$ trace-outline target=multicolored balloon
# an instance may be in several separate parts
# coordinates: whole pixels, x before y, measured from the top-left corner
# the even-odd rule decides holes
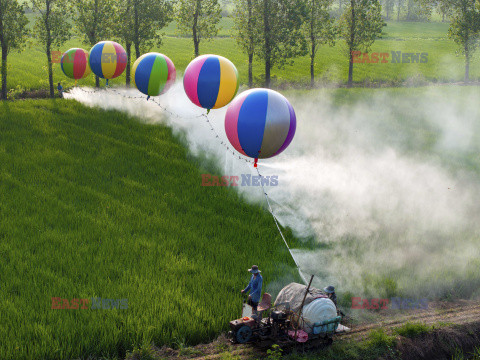
[[[237,93],[239,84],[238,77],[238,71],[231,61],[221,56],[213,55],[203,55],[194,59],[186,68],[183,82],[185,91],[190,100],[196,105],[209,110],[221,108],[231,102]]]
[[[61,59],[61,68],[65,75],[70,78],[77,80],[87,77],[91,72],[91,70],[88,61],[89,57],[89,53],[85,50],[80,48],[71,48],[64,53]]]
[[[147,53],[138,58],[135,62],[132,69],[132,78],[137,89],[144,94],[149,96],[157,96],[166,92],[174,84],[176,77],[176,70],[172,61],[165,55],[158,53]]]
[[[90,67],[93,73],[101,78],[107,79],[112,79],[121,75],[124,71],[126,67],[128,59],[127,54],[123,47],[119,44],[113,41],[102,41],[93,46],[93,47],[90,51],[89,61]]]
[[[225,118],[225,128],[227,137],[233,147],[239,152],[244,155],[255,159],[255,167],[258,158],[269,158],[278,155],[288,147],[294,137],[296,129],[296,116],[293,108],[286,98],[277,92],[269,89],[254,89],[243,92],[229,105]]]

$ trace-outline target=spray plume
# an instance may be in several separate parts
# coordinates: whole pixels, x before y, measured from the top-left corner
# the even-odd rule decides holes
[[[452,89],[444,88],[366,90],[361,93],[338,90],[325,90],[285,93],[297,112],[298,124],[296,136],[289,148],[278,157],[259,163],[262,175],[278,175],[279,186],[266,188],[274,211],[282,225],[291,227],[299,238],[315,238],[317,250],[294,250],[295,259],[305,273],[317,274],[315,286],[333,284],[343,292],[347,290],[356,296],[426,296],[432,299],[453,294],[464,297],[480,296],[479,234],[480,230],[480,190],[478,153],[479,149],[480,111],[476,105],[480,90],[473,88]],[[193,155],[206,155],[215,158],[226,175],[254,173],[252,165],[227,152],[221,142],[228,143],[223,129],[224,109],[210,113],[210,120],[222,139],[217,139],[205,122],[197,117],[203,112],[189,102],[179,82],[170,91],[159,99],[163,106],[181,117],[169,116],[153,103],[140,99],[129,100],[110,92],[87,93],[77,88],[66,95],[87,105],[124,111],[148,123],[163,123],[184,134]],[[261,188],[239,186],[238,190],[251,202],[265,202]],[[120,90],[124,95],[139,96],[136,90]]]

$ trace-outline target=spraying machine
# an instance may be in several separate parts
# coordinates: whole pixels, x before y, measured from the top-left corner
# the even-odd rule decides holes
[[[229,336],[234,343],[254,343],[262,347],[269,347],[274,344],[286,347],[299,343],[303,343],[308,347],[315,347],[332,344],[334,333],[348,331],[349,329],[340,324],[342,317],[338,313],[335,305],[323,291],[310,287],[313,277],[308,286],[292,283],[283,288],[278,295],[273,306],[271,304],[271,294],[264,293],[262,300],[257,309],[257,314],[252,315],[251,307],[244,303],[242,318],[231,321]]]

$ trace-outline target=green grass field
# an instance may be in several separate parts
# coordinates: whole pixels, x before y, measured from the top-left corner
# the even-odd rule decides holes
[[[157,344],[194,343],[211,339],[227,327],[229,320],[239,316],[241,305],[240,291],[248,281],[247,267],[254,258],[264,270],[266,284],[282,276],[296,279],[293,263],[268,212],[261,207],[248,205],[230,188],[201,186],[201,173],[215,171],[214,167],[203,167],[188,155],[181,139],[174,137],[168,127],[142,124],[120,113],[88,109],[73,101],[35,100],[0,104],[0,190],[3,195],[0,205],[0,296],[3,302],[0,312],[0,359],[66,359],[90,356],[123,357],[126,350],[153,342]],[[128,299],[128,309],[102,310],[51,309],[52,297]],[[291,234],[287,232],[291,245],[297,244]]]
[[[454,82],[463,80],[464,70],[464,61],[462,56],[456,54],[458,47],[447,38],[448,24],[436,22],[427,23],[405,22],[390,22],[384,29],[384,35],[374,43],[371,52],[385,52],[390,54],[389,63],[367,64],[354,64],[354,82],[368,84],[378,82],[397,84],[407,81],[412,84],[419,84],[426,81],[433,82]],[[8,87],[17,91],[46,88],[48,84],[46,57],[35,40],[30,40],[25,50],[20,53],[12,53],[9,57],[9,72]],[[238,68],[242,84],[246,83],[248,75],[248,58],[231,37],[233,21],[229,17],[221,20],[219,36],[209,41],[203,40],[200,45],[201,53],[215,53],[231,59]],[[348,72],[348,61],[343,40],[338,40],[335,47],[321,46],[316,57],[316,77],[319,82],[328,82],[338,84],[346,83]],[[174,61],[180,76],[187,65],[193,58],[193,44],[191,39],[177,36],[174,22],[173,23],[163,30],[165,37],[162,47],[149,50],[163,52]],[[310,83],[310,58],[306,56],[295,59],[292,64],[280,69],[275,67],[272,74],[274,85],[279,86],[290,84],[302,87]],[[391,62],[391,51],[399,51],[411,53],[428,53],[428,63],[418,63],[396,64]],[[254,77],[257,85],[262,85],[264,69],[262,62],[256,58],[254,65]],[[54,83],[62,81],[66,86],[72,86],[74,82],[66,78],[60,68],[58,63],[54,68]],[[72,47],[82,47],[89,50],[89,46],[82,44],[81,39],[77,37],[69,41],[60,49],[55,49],[63,52]],[[475,56],[471,66],[470,77],[474,80],[480,78],[480,60]],[[80,85],[94,85],[93,75],[79,82]],[[124,84],[124,75],[112,81],[112,84]]]

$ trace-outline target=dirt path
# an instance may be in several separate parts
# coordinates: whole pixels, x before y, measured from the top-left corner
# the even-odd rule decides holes
[[[352,321],[344,323],[351,328],[350,332],[336,335],[336,340],[359,340],[365,338],[371,330],[378,329],[383,329],[390,333],[395,328],[404,324],[408,321],[418,323],[423,323],[427,325],[438,324],[442,324],[446,326],[457,325],[465,325],[477,322],[480,322],[480,301],[466,301],[463,300],[455,302],[442,302],[430,303],[428,309],[422,310],[384,310],[378,311],[378,316],[376,320],[363,323],[352,323]],[[221,359],[227,353],[231,356],[247,359],[255,358],[260,359],[265,358],[265,353],[251,345],[233,345],[223,335],[211,343],[199,345],[181,350],[176,350],[165,348],[159,349],[159,354],[163,357],[181,359]]]
[[[473,322],[480,321],[480,302],[476,301],[462,301],[464,300],[453,303],[438,302],[429,304],[429,308],[424,310],[396,311],[392,311],[388,310],[383,313],[379,311],[379,318],[377,321],[357,325],[351,324],[346,324],[351,326],[351,331],[345,334],[337,335],[340,339],[360,339],[366,337],[371,330],[381,328],[387,330],[391,330],[402,325],[408,321],[422,323],[429,325],[439,323],[454,324],[458,325],[467,324]]]

